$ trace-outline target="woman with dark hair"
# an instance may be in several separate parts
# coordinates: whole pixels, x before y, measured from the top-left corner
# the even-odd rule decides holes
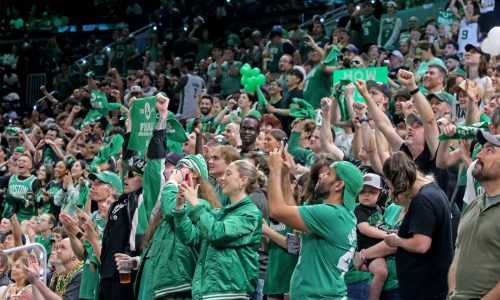
[[[395,203],[408,208],[397,233],[391,233],[386,236],[383,241],[367,249],[363,249],[355,255],[354,264],[356,268],[366,269],[366,261],[396,253],[395,254],[396,264],[400,293],[403,299],[445,299],[448,293],[447,284],[447,273],[453,257],[450,211],[450,205],[446,195],[432,179],[424,176],[418,171],[414,162],[404,152],[395,152],[384,162],[383,169],[385,179]]]
[[[39,215],[43,213],[43,195],[42,191],[46,190],[48,183],[52,181],[54,178],[54,171],[51,165],[47,164],[43,164],[36,172],[37,178],[39,180],[40,184],[40,188],[35,196],[36,201],[37,205],[39,208]]]
[[[1,295],[1,299],[24,299],[28,300],[33,299],[32,288],[31,284],[29,284],[24,275],[23,268],[28,265],[28,257],[21,257],[14,262],[11,271],[11,277],[14,282],[6,287]]]
[[[257,286],[259,276],[258,251],[261,242],[262,230],[262,214],[252,201],[251,195],[258,187],[259,177],[265,176],[248,162],[243,160],[238,160],[228,166],[221,180],[222,191],[230,197],[230,204],[220,209],[211,211],[201,204],[197,196],[198,188],[183,182],[180,188],[180,192],[174,212],[175,228],[176,234],[184,243],[201,242],[201,246],[192,283],[192,293],[193,299],[203,298],[212,299],[248,299]],[[193,208],[188,216],[186,202]]]
[[[257,100],[254,94],[244,91],[240,95],[237,103],[234,99],[229,99],[227,106],[215,117],[214,122],[217,124],[222,125],[230,123],[235,123],[239,124],[244,117],[249,116],[254,116],[259,119],[262,117],[261,113],[253,107]]]
[[[54,203],[54,198],[57,193],[63,188],[63,182],[66,175],[69,171],[70,167],[68,163],[64,161],[60,161],[56,163],[54,170],[54,179],[48,183],[45,189],[41,189],[43,204],[40,214],[46,213],[50,213],[58,217],[59,213],[61,209],[58,205]]]
[[[469,79],[477,83],[480,87],[483,92],[484,92],[482,100],[487,100],[493,95],[495,90],[491,78],[487,76],[488,66],[489,54],[485,54],[480,48],[471,44],[465,46],[465,52],[463,56],[464,69],[467,73]]]
[[[54,196],[54,204],[60,207],[61,211],[66,211],[72,215],[77,213],[77,207],[84,208],[86,204],[90,188],[89,182],[84,177],[87,165],[83,160],[74,161],[71,166],[70,172],[65,174],[62,187]]]

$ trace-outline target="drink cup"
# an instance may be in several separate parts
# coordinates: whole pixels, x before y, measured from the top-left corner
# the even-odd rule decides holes
[[[119,273],[120,281],[121,284],[129,284],[132,282],[131,269],[131,260],[129,259],[127,260],[123,260],[119,261],[119,265],[118,269]]]

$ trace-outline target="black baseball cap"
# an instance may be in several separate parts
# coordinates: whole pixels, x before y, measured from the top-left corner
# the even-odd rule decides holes
[[[166,159],[165,157],[166,162],[168,162],[174,165],[178,165],[176,164],[185,156],[181,153],[175,152],[171,152],[167,154]]]
[[[369,90],[374,87],[376,88],[389,98],[393,97],[392,96],[392,92],[390,88],[386,84],[378,82],[376,82],[372,80],[368,80],[367,82],[366,80],[367,89]]]
[[[465,51],[470,52],[468,51],[474,50],[484,56],[487,62],[489,62],[491,55],[487,53],[484,53],[480,47],[471,44],[467,44],[465,47]]]
[[[477,134],[477,140],[480,144],[484,145],[486,142],[490,142],[492,144],[497,147],[500,147],[500,135],[493,135],[490,133],[484,130],[480,130]]]

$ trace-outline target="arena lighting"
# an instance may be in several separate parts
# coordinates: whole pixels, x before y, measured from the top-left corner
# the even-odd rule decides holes
[[[82,64],[86,64],[87,63],[85,59],[82,59],[81,62]]]
[[[324,18],[322,16],[320,19],[321,24],[322,23],[324,22]]]
[[[157,26],[156,25],[153,27],[153,31],[156,31],[157,30]]]
[[[111,52],[111,48],[110,47],[106,47],[106,50],[107,52]]]

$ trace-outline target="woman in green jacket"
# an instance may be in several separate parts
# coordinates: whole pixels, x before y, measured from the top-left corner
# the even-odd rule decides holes
[[[164,175],[168,181],[160,194],[161,209],[154,217],[143,244],[144,246],[138,270],[135,289],[139,300],[154,299],[191,299],[191,281],[194,274],[199,245],[196,240],[185,244],[174,234],[175,225],[172,212],[175,207],[180,185],[184,182],[186,178],[191,178],[193,186],[199,186],[197,195],[200,199],[201,204],[208,209],[218,207],[219,203],[212,186],[208,181],[208,172],[206,163],[201,155],[189,155],[179,161],[175,170],[165,169]],[[185,211],[191,211],[189,204]]]
[[[249,299],[249,295],[254,291],[257,284],[259,274],[258,255],[257,251],[260,245],[262,233],[262,214],[252,201],[249,195],[253,193],[257,186],[258,178],[265,175],[258,172],[256,168],[247,161],[238,160],[228,166],[221,180],[222,191],[229,196],[231,204],[211,211],[201,204],[197,196],[198,186],[189,186],[186,182],[182,183],[179,189],[179,196],[174,213],[176,235],[186,243],[201,240],[201,246],[192,283],[192,293],[193,299]],[[189,203],[193,208],[188,217],[185,201]]]

